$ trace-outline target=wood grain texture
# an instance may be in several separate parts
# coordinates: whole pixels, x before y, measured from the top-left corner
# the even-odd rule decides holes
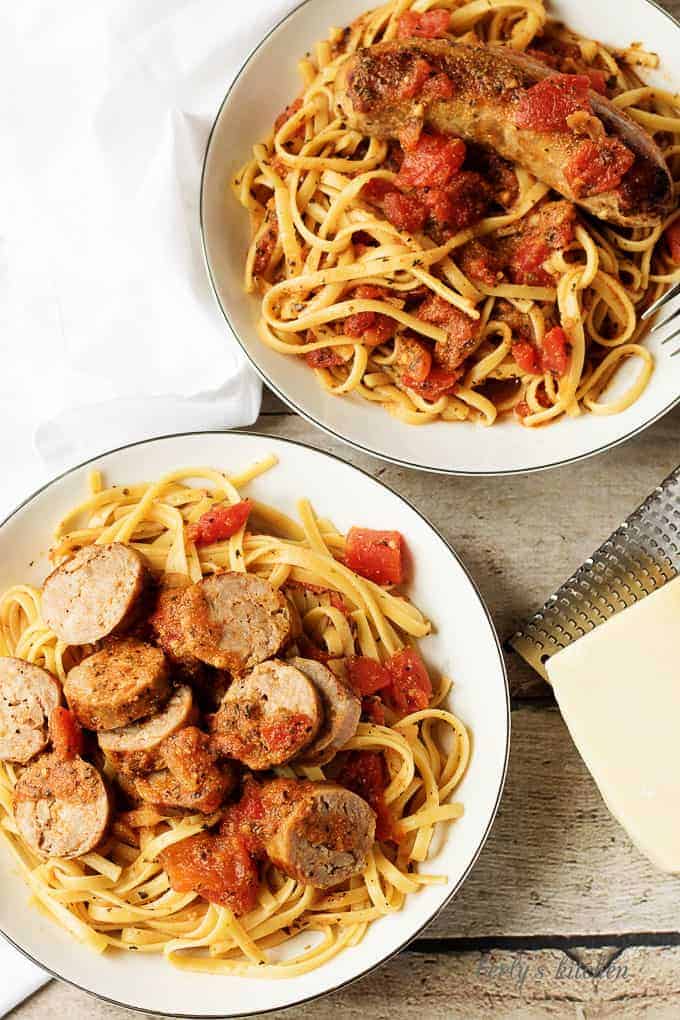
[[[359,982],[322,1000],[293,1010],[267,1014],[271,1020],[334,1018],[338,1020],[467,1020],[492,1017],[496,1020],[553,1020],[607,1018],[614,1020],[675,1020],[680,1012],[680,949],[640,947],[618,951],[605,948],[594,953],[586,951],[588,968],[561,950],[466,952],[458,954],[423,953],[407,951]],[[47,1018],[87,1017],[91,1020],[131,1020],[142,1015],[95,1001],[76,989],[53,983],[15,1012],[23,1020],[43,1020]]]

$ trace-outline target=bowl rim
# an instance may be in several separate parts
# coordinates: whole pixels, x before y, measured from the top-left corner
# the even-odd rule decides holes
[[[253,59],[266,45],[273,34],[302,9],[317,0],[301,0],[277,21],[247,55],[230,84],[217,110],[206,142],[199,186],[199,225],[202,253],[213,296],[231,333],[238,343],[250,364],[262,381],[280,400],[301,417],[333,438],[361,452],[401,467],[454,477],[509,477],[522,474],[532,474],[579,463],[618,447],[639,435],[673,410],[680,402],[680,392],[667,405],[623,435],[586,452],[538,465],[509,469],[481,470],[450,468],[404,460],[395,455],[379,452],[355,439],[351,439],[297,404],[293,398],[284,392],[275,380],[259,367],[240,335],[221,300],[208,253],[204,212],[205,185],[211,146],[218,123],[233,91]],[[654,8],[666,17],[674,28],[680,30],[680,20],[654,0],[640,0],[645,4]]]
[[[255,1017],[270,1013],[273,1008],[281,1011],[293,1009],[338,991],[365,977],[397,956],[421,934],[453,900],[469,876],[485,845],[497,815],[507,778],[511,740],[511,705],[508,675],[502,646],[494,621],[477,583],[455,549],[435,525],[408,499],[382,480],[361,467],[351,464],[335,453],[318,449],[310,443],[285,437],[275,436],[249,429],[205,429],[166,434],[120,445],[91,457],[67,469],[50,479],[30,494],[0,521],[0,542],[4,526],[36,498],[51,488],[54,484],[102,458],[130,449],[155,443],[202,435],[245,436],[302,448],[315,454],[338,462],[345,467],[358,472],[390,493],[413,511],[441,542],[462,571],[484,613],[494,641],[505,693],[505,748],[502,767],[493,807],[475,850],[463,873],[434,912],[392,952],[352,976],[320,992],[306,996],[285,1006],[234,1013],[169,1013],[129,1004],[84,987],[76,981],[44,965],[25,948],[17,943],[0,927],[0,935],[26,958],[51,976],[104,1002],[123,1008],[157,1017],[170,1018],[176,1017],[180,1020],[228,1020],[233,1017]]]

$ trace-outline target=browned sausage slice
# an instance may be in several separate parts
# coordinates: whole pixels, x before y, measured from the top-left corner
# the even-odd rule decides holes
[[[231,763],[216,764],[216,754],[211,750],[208,736],[192,725],[179,731],[164,742],[162,753],[165,767],[145,776],[138,776],[134,781],[134,786],[141,799],[161,810],[183,810],[210,813],[218,809],[235,786],[237,781],[236,767]]]
[[[320,697],[313,682],[297,668],[280,660],[272,660],[260,664],[248,674],[233,681],[211,723],[213,745],[221,754],[235,758],[255,770],[265,770],[289,761],[298,755],[316,736],[323,718]]]
[[[361,701],[351,690],[322,663],[308,659],[298,657],[288,660],[294,666],[306,675],[314,684],[319,694],[323,709],[324,721],[314,741],[306,747],[298,760],[307,765],[323,765],[330,761],[335,755],[355,734],[361,715]]]
[[[186,590],[181,602],[183,635],[186,648],[191,655],[219,669],[226,669],[233,673],[242,673],[277,653],[289,637],[291,624],[289,604],[285,596],[265,580],[253,575],[236,572],[225,572],[207,577]]]
[[[168,665],[162,650],[132,638],[111,640],[104,648],[85,659],[67,674],[64,691],[69,704],[83,726],[94,731],[118,729],[155,712],[167,699],[170,693]]]
[[[295,880],[322,889],[334,886],[362,872],[366,867],[368,853],[374,843],[376,818],[373,811],[361,797],[333,783],[319,783],[284,780],[275,780],[263,786],[263,800],[269,810],[280,793],[279,806],[271,811],[278,821],[265,843],[266,852],[274,864]]]
[[[575,201],[601,219],[627,226],[654,226],[671,210],[673,186],[666,162],[651,136],[606,98],[591,90],[588,94],[592,115],[573,122],[573,128],[547,131],[517,125],[516,112],[531,88],[555,73],[551,68],[511,48],[458,43],[445,39],[412,39],[385,42],[357,51],[341,67],[335,80],[339,102],[354,127],[378,138],[398,137],[406,125],[419,121],[444,134],[453,134],[468,141],[490,146],[502,156],[522,166],[570,200]],[[588,153],[598,141],[597,131],[624,144],[635,160],[624,167],[620,184],[600,193],[585,192],[573,184],[572,160],[588,162]],[[450,98],[428,98],[417,87],[417,73],[446,75],[451,92]],[[613,150],[603,142],[598,159],[611,162]],[[589,151],[589,133],[593,133]]]
[[[14,790],[14,813],[18,830],[30,847],[42,856],[72,858],[87,853],[99,844],[105,833],[109,821],[110,807],[107,791],[101,776],[95,767],[81,758],[65,761],[52,754],[42,756],[23,772]]]
[[[189,651],[187,636],[184,629],[184,621],[189,618],[190,612],[185,606],[186,594],[189,589],[185,587],[163,587],[159,592],[154,611],[149,620],[155,639],[173,664],[190,679],[198,678],[205,669],[205,664]]]
[[[98,739],[100,747],[117,769],[132,774],[150,772],[162,767],[161,755],[163,742],[179,730],[194,721],[196,715],[191,688],[185,685],[177,688],[161,711],[147,718],[124,727],[99,733]]]
[[[147,574],[143,559],[135,550],[120,542],[107,545],[92,545],[82,548],[70,559],[55,569],[45,581],[42,594],[42,615],[44,621],[62,641],[70,645],[93,643],[124,628],[133,616],[137,601],[143,590]]]
[[[48,729],[49,715],[60,703],[60,686],[50,673],[40,667],[17,658],[0,657],[0,760],[24,764],[46,747],[49,738]]]

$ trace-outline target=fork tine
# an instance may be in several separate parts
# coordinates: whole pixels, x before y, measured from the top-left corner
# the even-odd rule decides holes
[[[680,280],[674,284],[642,313],[640,319],[646,320],[655,314],[657,311],[680,293]]]
[[[675,340],[676,337],[680,337],[680,327],[673,331],[668,337],[664,337],[661,344],[668,344],[669,340]]]
[[[676,349],[676,350],[672,352],[670,356],[673,357],[674,357],[680,354],[680,347]]]
[[[650,333],[657,331],[669,324],[673,320],[679,316],[680,316],[680,307],[678,307],[669,315],[664,319],[660,321],[655,323],[651,328]]]

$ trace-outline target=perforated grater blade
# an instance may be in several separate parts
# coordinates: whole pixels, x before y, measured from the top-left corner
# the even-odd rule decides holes
[[[621,610],[642,599],[680,573],[680,465],[559,589],[508,642],[534,670],[547,680],[546,660]]]

